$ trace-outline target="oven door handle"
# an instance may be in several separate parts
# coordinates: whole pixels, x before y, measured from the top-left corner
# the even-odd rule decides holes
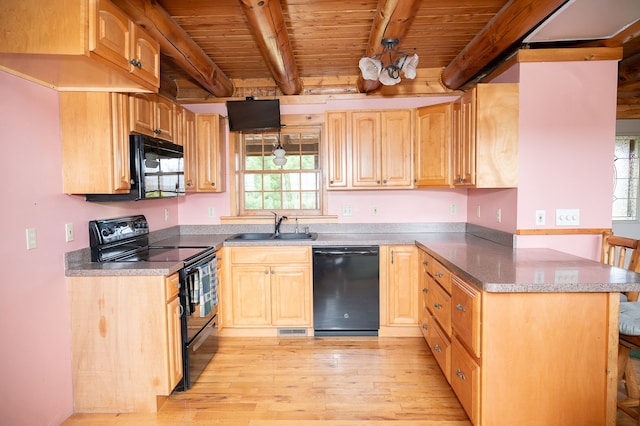
[[[210,326],[206,327],[207,328],[203,331],[198,340],[192,347],[192,351],[196,352],[199,348],[211,334],[213,331],[215,322],[212,322]]]

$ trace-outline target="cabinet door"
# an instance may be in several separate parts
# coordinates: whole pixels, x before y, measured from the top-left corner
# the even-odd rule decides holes
[[[340,188],[347,188],[349,185],[348,178],[350,171],[350,159],[348,153],[348,133],[350,128],[348,125],[348,112],[327,112],[325,119],[325,129],[327,144],[326,159],[327,181],[327,188],[331,189]]]
[[[463,95],[459,101],[459,120],[458,139],[455,143],[455,149],[454,153],[456,157],[455,165],[456,167],[454,184],[457,186],[473,186],[475,183],[475,170],[476,164],[475,151],[476,143],[475,136],[476,132],[475,128],[476,122],[476,91],[473,89]]]
[[[130,60],[132,59],[130,39],[131,39],[131,24],[127,15],[109,1],[100,0],[95,3],[95,15],[91,17],[90,25],[89,50],[99,55],[114,64],[125,70],[130,70]]]
[[[465,411],[473,424],[477,424],[480,417],[480,368],[474,359],[465,349],[460,343],[456,337],[454,337],[451,346],[451,378],[450,382],[452,387]]]
[[[63,192],[75,194],[111,194],[129,191],[130,187],[128,111],[128,96],[123,94],[100,92],[60,92],[60,115],[62,142],[63,180]],[[80,127],[78,123],[85,123]]]
[[[271,267],[271,289],[272,325],[281,326],[311,326],[311,289],[312,285],[310,275],[310,268],[303,266],[287,266],[280,265]]]
[[[131,130],[143,134],[150,136],[157,136],[154,132],[155,128],[155,111],[154,100],[152,99],[152,95],[140,93],[130,95],[130,115],[131,117],[130,122]]]
[[[410,110],[390,110],[381,113],[381,139],[380,160],[381,168],[382,186],[389,187],[411,187],[413,178],[412,167],[413,140],[412,113]]]
[[[405,325],[418,324],[418,309],[419,305],[418,296],[418,252],[416,246],[388,246],[387,272],[388,288],[388,325]]]
[[[195,192],[197,188],[196,185],[196,164],[197,160],[196,135],[196,120],[195,113],[188,110],[184,110],[184,141],[184,172],[185,188],[186,192]]]
[[[380,112],[353,112],[351,121],[352,129],[352,185],[354,188],[363,187],[376,187],[381,185],[380,164],[381,166],[381,135]]]
[[[270,270],[268,266],[233,266],[231,269],[231,274],[233,309],[232,315],[234,326],[266,326],[271,324],[271,302],[270,279]]]
[[[154,108],[155,112],[153,132],[158,138],[169,141],[173,141],[174,137],[174,126],[173,103],[167,99],[158,96],[154,96],[154,101],[155,103]]]
[[[222,118],[217,114],[197,114],[196,118],[197,128],[197,182],[196,184],[198,192],[224,192],[225,188],[224,175],[225,177],[224,166],[225,157],[224,142],[224,127],[222,124]]]
[[[419,108],[416,115],[417,125],[415,152],[415,187],[452,187],[451,170],[451,162],[452,108],[452,103],[447,103]]]
[[[168,349],[169,371],[169,375],[167,395],[173,390],[183,376],[182,353],[181,324],[181,309],[178,296],[176,297],[167,304],[167,339]]]
[[[135,75],[157,87],[159,86],[160,74],[160,51],[158,43],[146,32],[136,25],[132,25],[131,40],[131,50],[135,63],[130,64],[132,74]]]

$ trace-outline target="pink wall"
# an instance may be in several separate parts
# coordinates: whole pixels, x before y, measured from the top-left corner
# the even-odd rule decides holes
[[[72,413],[70,336],[63,253],[88,246],[87,222],[92,219],[143,213],[147,215],[152,229],[159,229],[178,224],[178,204],[177,200],[98,204],[86,203],[80,196],[63,195],[58,93],[0,71],[0,125],[3,135],[3,163],[0,176],[5,188],[4,208],[0,210],[0,220],[3,224],[0,253],[6,267],[3,273],[0,307],[0,339],[3,343],[1,352],[0,423],[8,425],[57,425]],[[26,250],[26,227],[37,229],[37,249]],[[64,223],[74,223],[75,241],[65,243]],[[169,221],[164,220],[165,207],[169,214]]]
[[[617,61],[584,61],[578,62],[524,63],[520,65],[520,149],[517,229],[555,228],[555,209],[580,209],[580,228],[610,228],[612,223],[611,203],[613,179],[612,157],[614,152],[615,132],[617,69]],[[600,241],[599,236],[565,236],[561,237],[541,236],[518,236],[517,243],[519,247],[550,247],[588,257],[597,258]],[[546,210],[546,226],[535,226],[535,213],[537,209]]]

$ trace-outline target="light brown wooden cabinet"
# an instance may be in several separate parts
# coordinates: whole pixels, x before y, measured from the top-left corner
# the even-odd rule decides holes
[[[327,138],[327,189],[355,189],[412,188],[413,158],[413,114],[411,110],[400,109],[394,110],[350,111],[335,111],[327,112],[325,117]]]
[[[418,188],[441,187],[449,187],[453,186],[451,161],[452,155],[452,113],[453,107],[452,103],[437,104],[416,109],[416,124],[415,161],[414,172],[415,170],[414,186]]]
[[[0,40],[0,66],[8,71],[62,91],[95,90],[127,92],[158,92],[160,72],[160,45],[140,27],[133,23],[122,11],[107,0],[55,0],[43,2],[38,0],[7,0],[0,3],[0,14],[3,18],[3,36]]]
[[[453,104],[453,155],[454,185],[482,188],[497,188],[516,187],[518,182],[518,158],[519,108],[518,84],[479,84],[465,94]]]
[[[312,289],[311,274],[311,247],[228,247],[229,283],[223,284],[221,305],[225,307],[223,322],[226,327],[277,327],[281,326],[310,327],[312,323],[311,310],[312,303],[311,296]]]
[[[114,194],[130,191],[130,155],[128,122],[129,100],[126,94],[102,92],[61,92],[60,96],[63,176],[63,192],[74,194]]]
[[[130,94],[130,129],[131,131],[172,142],[174,141],[175,133],[174,126],[175,122],[174,115],[174,104],[169,100],[161,96],[154,94],[142,94]]]
[[[196,127],[196,115],[192,111],[184,109],[183,114],[183,128],[184,168],[184,174],[185,188],[186,192],[195,192],[197,189],[196,183],[197,177],[197,150]]]
[[[178,289],[179,277],[175,274],[168,277],[158,276],[115,276],[67,277],[67,285],[70,313],[74,411],[79,412],[155,412],[158,408],[158,396],[168,396],[182,377],[182,346]]]
[[[615,424],[617,383],[615,375],[617,338],[617,306],[619,302],[615,293],[498,293],[484,291],[446,268],[425,251],[420,253],[421,283],[422,313],[422,331],[438,363],[473,425],[519,424]],[[451,327],[448,335],[439,310],[434,308],[433,301],[443,304],[437,299],[428,298],[435,288],[450,296],[449,311]],[[590,356],[575,356],[586,353]]]
[[[380,250],[380,264],[381,300],[381,326],[409,326],[413,331],[419,322],[419,300],[418,289],[419,285],[418,262],[418,248],[414,245],[381,245]]]
[[[197,192],[225,192],[225,187],[226,176],[225,131],[224,118],[217,114],[196,114],[196,187]]]

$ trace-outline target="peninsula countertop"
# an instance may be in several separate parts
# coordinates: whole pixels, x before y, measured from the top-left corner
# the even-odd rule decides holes
[[[415,244],[426,251],[454,273],[485,291],[500,293],[527,292],[535,293],[546,292],[615,292],[640,290],[640,274],[555,250],[543,248],[514,248],[496,243],[464,232],[399,232],[395,233],[319,233],[316,240],[225,241],[230,234],[176,235],[157,241],[152,245],[209,247],[268,246],[294,245],[318,247],[326,246],[383,245],[400,245]],[[145,275],[169,275],[179,270],[182,266],[181,262],[125,262],[93,263],[85,256],[67,257],[66,276]]]

